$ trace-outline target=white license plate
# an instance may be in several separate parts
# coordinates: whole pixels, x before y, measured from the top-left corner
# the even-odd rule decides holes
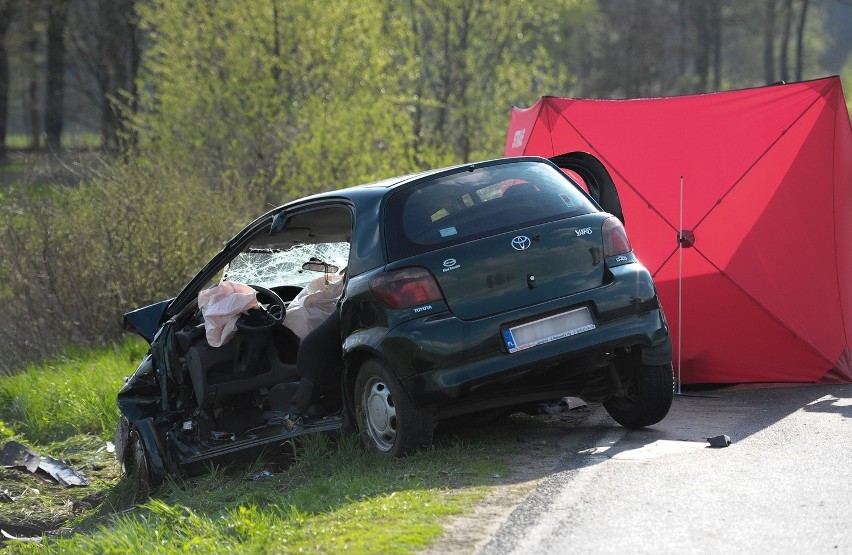
[[[508,351],[512,353],[591,330],[596,326],[587,307],[582,307],[571,311],[554,315],[543,319],[512,327],[503,329],[503,337]]]

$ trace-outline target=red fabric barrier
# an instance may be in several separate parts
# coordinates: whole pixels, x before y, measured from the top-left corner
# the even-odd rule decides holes
[[[805,82],[683,97],[619,100],[585,100],[545,97],[528,109],[513,109],[504,154],[552,157],[572,152],[587,152],[600,159],[616,184],[633,248],[654,276],[672,332],[683,383],[800,382],[852,382],[852,128],[838,76]],[[679,252],[677,237],[682,216],[683,228],[694,233],[695,245]],[[678,314],[678,276],[682,276],[682,314]],[[681,177],[684,183],[681,215]]]

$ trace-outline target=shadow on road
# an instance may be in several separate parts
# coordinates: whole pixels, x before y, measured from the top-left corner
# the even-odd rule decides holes
[[[593,404],[588,408],[569,411],[561,415],[547,415],[531,418],[517,416],[494,424],[487,431],[506,443],[508,452],[516,449],[519,454],[509,459],[513,469],[509,476],[501,477],[501,483],[520,483],[547,477],[555,473],[587,467],[610,459],[629,460],[645,460],[662,456],[712,448],[706,438],[727,434],[735,445],[798,411],[828,413],[847,418],[852,417],[852,384],[812,385],[758,384],[693,390],[676,395],[669,415],[657,425],[637,430],[628,430],[615,423],[601,405]],[[478,440],[473,433],[470,441]]]
[[[725,434],[736,444],[784,419],[797,411],[831,413],[847,418],[852,417],[852,384],[832,385],[771,385],[760,384],[689,392],[676,396],[669,415],[657,425],[639,430],[625,430],[612,423],[601,407],[584,423],[578,426],[561,462],[555,470],[562,471],[585,467],[610,459],[640,460],[704,449],[713,449],[706,439]]]

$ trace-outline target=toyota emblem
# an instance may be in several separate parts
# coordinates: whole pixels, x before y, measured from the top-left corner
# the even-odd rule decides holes
[[[525,250],[529,248],[531,244],[531,240],[526,236],[515,236],[511,242],[511,246],[516,250],[520,251]]]

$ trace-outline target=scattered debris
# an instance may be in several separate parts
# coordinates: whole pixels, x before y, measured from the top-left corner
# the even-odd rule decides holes
[[[42,458],[19,442],[13,441],[9,441],[4,447],[0,455],[0,464],[7,468],[25,469],[32,473],[36,473]]]
[[[39,543],[43,540],[41,536],[28,535],[26,536],[18,535],[14,535],[6,531],[6,529],[0,529],[0,536],[2,539],[22,542]],[[9,528],[16,533],[20,533],[22,527],[13,527]],[[33,534],[35,531],[27,530],[25,533]]]
[[[0,502],[14,502],[15,500],[11,495],[8,490],[4,490],[3,492],[0,492]]]
[[[551,415],[563,413],[572,410],[587,406],[587,405],[583,400],[576,397],[567,397],[567,396],[554,403],[539,404],[538,409],[539,414],[551,414]]]
[[[105,450],[109,453],[114,453],[115,451],[115,444],[111,441],[106,441],[105,445],[98,449],[97,452],[101,452]]]
[[[713,447],[717,448],[728,447],[731,443],[731,438],[727,435],[721,435],[717,436],[711,437],[706,438],[712,448]]]
[[[6,542],[41,543],[45,537],[59,538],[67,536],[74,533],[74,528],[61,528],[54,530],[46,530],[35,526],[10,524],[4,523],[2,529],[0,529],[0,551]]]
[[[267,479],[273,477],[273,474],[269,469],[265,469],[253,475],[249,478],[253,481],[258,481],[263,479]]]
[[[25,469],[34,475],[39,470],[53,478],[57,482],[64,487],[77,486],[89,486],[89,481],[85,476],[72,468],[66,462],[47,456],[40,456],[24,445],[16,441],[9,441],[0,453],[0,465],[13,469]]]

